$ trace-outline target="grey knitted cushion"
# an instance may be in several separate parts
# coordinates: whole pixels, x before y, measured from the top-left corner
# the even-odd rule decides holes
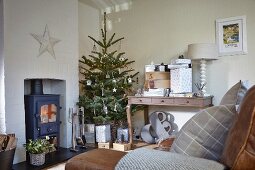
[[[187,155],[192,156],[214,160],[219,160],[222,153],[223,148],[226,137],[229,130],[235,117],[236,112],[235,105],[222,105],[220,106],[216,106],[210,107],[201,111],[191,118],[182,128],[177,135],[175,140],[171,147],[170,151]]]
[[[141,148],[131,151],[123,157],[122,158],[117,164],[115,168],[115,170],[224,170],[225,166],[215,161],[201,158],[198,158],[187,156],[180,154],[162,151],[144,148]]]

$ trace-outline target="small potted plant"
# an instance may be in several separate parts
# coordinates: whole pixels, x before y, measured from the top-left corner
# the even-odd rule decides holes
[[[24,146],[27,152],[29,153],[30,157],[30,164],[37,166],[43,165],[45,162],[45,154],[49,152],[54,149],[54,144],[50,144],[49,139],[49,137],[44,138],[46,139],[37,139],[33,140],[29,139],[28,143],[24,144]]]

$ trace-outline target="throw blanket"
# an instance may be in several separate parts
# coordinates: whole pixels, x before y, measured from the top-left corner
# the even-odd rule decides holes
[[[118,163],[115,168],[115,170],[224,170],[225,166],[215,161],[200,158],[192,157],[175,153],[168,152],[150,149],[142,148],[138,149],[136,149],[130,152],[123,157]]]

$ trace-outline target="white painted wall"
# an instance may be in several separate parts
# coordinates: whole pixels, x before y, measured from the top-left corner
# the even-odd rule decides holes
[[[78,60],[79,56],[78,41],[78,0],[8,0],[4,0],[4,43],[5,65],[5,101],[6,105],[5,110],[6,123],[7,133],[14,132],[18,138],[18,145],[14,162],[19,162],[25,160],[25,154],[23,146],[25,142],[25,124],[24,101],[24,79],[35,78],[43,78],[65,80],[65,85],[59,83],[59,87],[65,90],[61,96],[61,100],[67,105],[62,106],[62,110],[63,114],[61,120],[62,120],[61,129],[61,147],[71,147],[71,124],[68,122],[69,118],[69,108],[74,106],[78,99]],[[43,34],[46,23],[50,31],[50,35],[55,38],[62,40],[54,46],[56,60],[47,52],[38,57],[39,49],[39,43],[29,34]],[[52,89],[57,93],[56,87]],[[53,84],[57,85],[58,83]]]
[[[85,4],[81,2],[79,2],[79,8],[78,6],[79,16],[79,23],[78,21],[79,29],[79,54],[80,58],[83,56],[87,56],[92,53],[91,52],[94,44],[93,45],[93,41],[88,38],[88,36],[91,36],[97,39],[99,38],[100,28],[100,22],[99,18],[100,13],[99,13],[98,9],[92,7]]]
[[[214,95],[213,104],[218,105],[222,97],[229,88],[241,79],[250,81],[250,85],[255,84],[255,70],[254,66],[255,60],[255,49],[253,46],[255,43],[255,14],[254,10],[255,4],[255,0],[180,0],[140,0],[129,3],[128,10],[120,10],[116,12],[112,12],[108,16],[112,22],[113,26],[113,32],[120,36],[124,36],[125,40],[122,43],[122,48],[126,53],[128,58],[135,60],[134,68],[140,72],[140,84],[142,87],[144,80],[144,65],[149,64],[153,61],[157,63],[163,62],[169,64],[171,59],[176,58],[183,53],[186,57],[188,44],[195,43],[211,43],[215,42],[215,20],[221,18],[229,18],[227,17],[247,15],[247,35],[248,55],[240,55],[219,57],[219,60],[208,62],[207,73],[207,93]],[[160,110],[169,111],[175,115],[180,128],[186,120],[191,117],[194,113],[184,114],[179,114],[178,108],[157,108]],[[193,63],[193,81],[196,82],[199,80],[199,63]],[[141,116],[138,114],[133,120],[140,120]],[[150,113],[158,109],[154,107],[149,109]],[[144,122],[140,121],[134,123],[138,126]],[[187,113],[189,110],[183,110]]]
[[[250,84],[255,84],[255,71],[254,67],[255,57],[254,58],[255,49],[253,46],[255,39],[255,11],[254,13],[255,0],[249,0],[188,0],[140,0],[131,2],[128,10],[110,13],[108,17],[112,20],[113,26],[113,32],[125,37],[122,46],[130,59],[137,60],[134,67],[140,72],[141,79],[143,79],[144,65],[149,64],[152,60],[155,63],[169,63],[172,58],[177,57],[181,54],[186,55],[188,44],[192,43],[215,42],[215,19],[222,18],[245,15],[247,16],[247,23],[248,55],[241,55],[220,57],[219,60],[208,62],[208,82],[207,91],[214,96],[214,104],[218,104],[224,93],[234,84],[241,79],[246,80],[250,80]],[[199,64],[194,64],[195,74],[199,74],[197,68]]]
[[[4,29],[3,31],[4,25],[4,20],[3,16],[4,12],[3,7],[3,0],[0,0],[0,134],[6,132],[5,117],[5,97],[4,99],[5,94],[4,87],[4,55]]]

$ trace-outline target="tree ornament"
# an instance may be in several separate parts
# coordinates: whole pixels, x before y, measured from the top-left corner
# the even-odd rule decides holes
[[[104,87],[102,87],[101,90],[101,95],[104,96]]]
[[[124,57],[120,57],[119,59],[120,61],[124,61],[126,59]]]
[[[103,110],[105,114],[108,114],[108,109],[106,105],[104,105]]]
[[[118,82],[117,81],[114,76],[112,71],[112,78],[113,76],[112,82],[114,83]]]
[[[113,91],[113,92],[117,92],[117,90],[114,86]]]
[[[95,41],[93,47],[93,52],[96,52],[97,50],[97,46],[96,48]]]
[[[116,83],[117,81],[114,77],[112,80],[113,83]]]
[[[110,76],[108,72],[107,71],[106,77],[107,79],[111,77]]]
[[[105,57],[107,57],[107,54],[102,55]]]
[[[91,80],[87,80],[86,84],[87,82],[87,86],[91,86],[92,82]]]
[[[127,80],[125,76],[123,84],[127,84]]]
[[[132,78],[130,76],[128,79],[128,83],[132,83]]]
[[[114,111],[117,112],[117,104],[115,102]]]

